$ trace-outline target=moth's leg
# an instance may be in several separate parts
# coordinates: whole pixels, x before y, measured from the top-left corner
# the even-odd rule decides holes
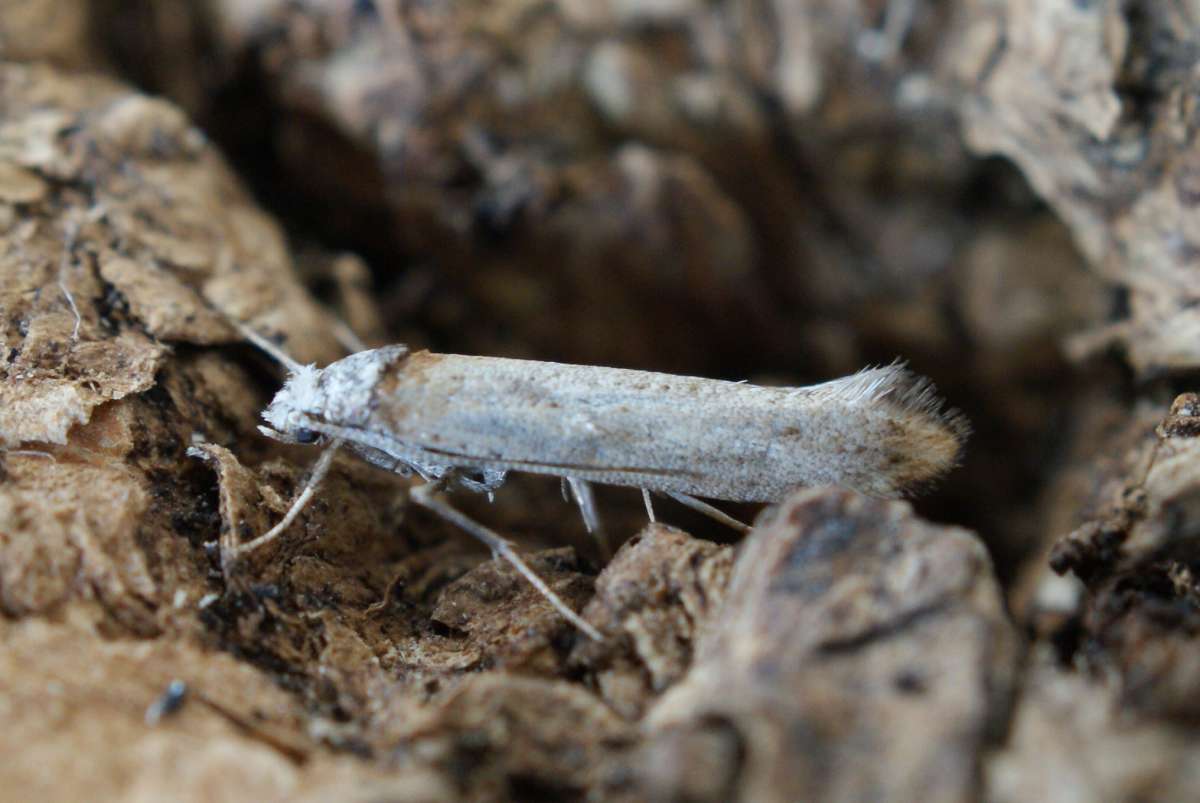
[[[596,510],[594,496],[589,482],[575,478],[565,478],[566,482],[570,489],[574,500],[580,510],[586,528],[589,534],[594,534],[602,527]]]
[[[647,488],[642,488],[641,491],[644,503],[649,520],[652,524],[657,521],[652,504],[650,492]]]
[[[606,561],[611,556],[611,548],[597,511],[591,484],[587,481],[576,478],[564,478],[571,491],[573,498],[580,510],[587,531],[595,540],[600,548]]]
[[[294,521],[310,501],[320,483],[328,473],[337,450],[342,444],[343,440],[335,439],[324,450],[317,461],[302,491],[296,498],[282,519],[265,533],[247,542],[232,545],[226,550],[222,550],[222,564],[226,569],[243,556],[266,545],[280,536]]]
[[[439,489],[436,483],[427,483],[411,489],[410,496],[412,501],[428,509],[462,529],[489,547],[494,555],[507,561],[529,582],[537,589],[558,612],[578,629],[596,641],[602,641],[603,637],[598,630],[584,620],[563,601],[524,561],[506,539],[452,507],[438,496]]]
[[[752,528],[713,506],[700,500],[685,494],[667,491],[666,495],[695,510],[717,521],[743,533],[749,533]]]

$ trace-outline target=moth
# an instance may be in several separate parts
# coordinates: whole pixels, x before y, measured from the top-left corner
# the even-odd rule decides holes
[[[652,520],[651,492],[666,495],[740,529],[747,528],[702,499],[777,503],[797,486],[840,485],[874,496],[900,496],[925,486],[956,463],[969,429],[960,413],[945,409],[932,384],[898,364],[868,369],[847,377],[807,387],[777,387],[634,370],[493,357],[437,354],[396,345],[360,351],[322,368],[297,363],[262,336],[242,326],[245,336],[288,368],[290,375],[264,412],[263,434],[287,443],[329,444],[287,515],[267,533],[237,548],[248,552],[277,537],[303,508],[328,470],[335,450],[343,446],[377,467],[424,480],[411,491],[411,498],[480,539],[538,588],[564,617],[593,639],[601,635],[552,592],[504,538],[453,508],[439,492],[454,488],[492,494],[512,471],[560,477],[572,492],[590,531],[599,526],[590,484],[600,483],[641,489]]]

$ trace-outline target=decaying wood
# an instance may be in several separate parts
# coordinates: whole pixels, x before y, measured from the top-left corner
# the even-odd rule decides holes
[[[963,466],[943,483],[939,505],[984,535],[1006,577],[1045,539],[1032,499],[1049,474],[1068,405],[1093,380],[1092,369],[1067,368],[1059,339],[1103,324],[1115,303],[1104,283],[1086,270],[1065,226],[1047,211],[1010,166],[973,157],[958,127],[974,91],[960,63],[998,11],[989,4],[934,4],[923,0],[677,3],[578,2],[531,5],[523,0],[461,5],[378,2],[131,2],[93,21],[106,46],[140,82],[184,105],[238,161],[257,193],[287,217],[296,233],[360,247],[369,259],[393,341],[457,353],[513,356],[800,385],[904,357],[979,421]]]
[[[89,5],[71,0],[20,0],[20,2],[6,2],[0,10],[0,57],[5,61],[43,61],[69,68],[96,69],[104,64],[103,50],[92,26],[93,12]]]
[[[1124,696],[1119,700],[1129,712],[1172,719],[1190,717],[1200,710],[1194,701],[1200,690],[1200,648],[1195,639],[1200,630],[1200,591],[1192,560],[1200,531],[1195,522],[1200,509],[1200,439],[1196,424],[1196,393],[1181,394],[1158,425],[1141,427],[1141,438],[1117,464],[1124,469],[1099,490],[1096,516],[1057,542],[1048,562],[1053,571],[1074,576],[1084,583],[1088,593],[1078,595],[1073,625],[1082,631],[1071,637],[1091,646],[1081,659],[1095,671],[1109,673],[1109,685]]]
[[[1190,3],[1135,13],[1119,3],[1033,2],[1010,0],[1001,3],[973,2],[962,16],[963,29],[951,62],[966,89],[963,110],[967,141],[979,152],[1004,154],[1020,167],[1034,190],[1056,209],[1098,274],[1128,290],[1129,308],[1125,317],[1075,340],[1073,352],[1083,357],[1113,342],[1122,345],[1135,369],[1144,374],[1197,368],[1200,362],[1199,252],[1193,244],[1199,196],[1194,188],[1200,167],[1193,146],[1197,127],[1187,99],[1195,92],[1196,77],[1189,52],[1200,10]]]
[[[156,65],[141,78],[241,144],[260,132],[239,123],[270,104],[273,141],[254,144],[283,163],[278,177],[305,198],[306,225],[365,243],[386,259],[375,265],[383,296],[430,331],[453,332],[464,353],[495,353],[706,374],[734,359],[769,371],[784,363],[820,366],[828,376],[857,370],[880,341],[937,361],[979,350],[1004,360],[1015,345],[1041,342],[1100,312],[1105,298],[1083,272],[1061,228],[1032,208],[1001,217],[977,213],[979,173],[955,127],[955,85],[943,64],[952,9],[925,2],[628,3],[614,2],[417,7],[393,3],[192,3],[131,3],[152,35],[140,63]],[[1004,265],[1025,275],[1012,284],[995,281],[995,251],[1029,237],[1039,242]],[[241,108],[228,105],[242,80],[255,80],[262,91]],[[969,339],[946,309],[964,307],[972,295]],[[212,52],[189,50],[182,28]],[[206,104],[195,84],[213,81]],[[191,56],[192,70],[174,67]]]
[[[693,647],[699,633],[721,607],[732,563],[732,548],[696,539],[663,524],[652,524],[626,542],[597,580],[595,593],[584,612],[585,617],[608,637],[601,643],[585,642],[577,644],[572,654],[572,665],[587,669],[590,684],[607,703],[626,718],[637,718],[657,696],[680,680],[690,665]]]
[[[581,643],[507,568],[486,563],[469,572],[461,544],[445,545],[446,531],[396,505],[400,489],[386,476],[339,462],[320,498],[298,521],[296,536],[226,578],[215,563],[219,539],[242,539],[279,514],[302,476],[297,454],[252,435],[266,388],[253,378],[253,351],[226,346],[233,337],[213,309],[231,306],[289,334],[289,344],[323,360],[332,329],[288,274],[287,255],[252,265],[237,250],[242,215],[261,221],[219,162],[163,105],[137,115],[144,100],[106,82],[83,82],[41,68],[10,67],[8,118],[20,123],[22,93],[56,91],[64,108],[54,120],[74,172],[37,159],[40,128],[15,124],[3,140],[24,184],[39,188],[13,200],[6,276],[26,278],[11,285],[6,347],[14,351],[4,391],[27,394],[32,411],[60,409],[63,386],[76,389],[67,423],[8,408],[9,447],[0,502],[6,506],[2,595],[13,670],[10,699],[25,701],[6,750],[13,767],[27,768],[42,752],[112,742],[122,749],[99,753],[87,772],[65,773],[55,790],[88,789],[153,796],[169,779],[168,756],[193,795],[224,788],[236,778],[281,797],[317,795],[356,785],[405,800],[447,795],[520,799],[534,792],[581,795],[591,788],[617,797],[669,793],[662,778],[643,775],[644,757],[662,748],[660,731],[645,733],[636,726],[643,712],[687,675],[694,643],[749,605],[722,603],[731,550],[652,526],[640,539],[630,541],[598,578],[586,616],[613,636],[601,646]],[[21,656],[36,651],[38,678],[68,676],[73,725],[40,732]],[[589,571],[565,550],[533,557],[561,594],[590,595]],[[107,115],[122,112],[124,143],[147,143],[154,163],[103,160]],[[767,526],[756,534],[741,563],[771,573],[783,569],[760,552],[792,541]],[[189,689],[183,708],[152,728],[145,723],[145,709],[181,678]],[[972,606],[964,600],[986,568],[977,543],[966,575],[937,603]],[[785,665],[796,658],[791,645],[752,630],[743,633]],[[172,175],[191,184],[187,196],[172,183],[146,185],[125,177]],[[141,192],[160,201],[147,230],[132,229],[153,211],[132,205]],[[280,702],[275,714],[256,708],[260,684]],[[851,577],[874,579],[886,566],[870,561]],[[51,613],[77,624],[65,632],[38,617]],[[51,236],[58,219],[79,220],[68,236]],[[853,526],[854,511],[829,509],[830,520]],[[873,505],[827,491],[812,498]],[[754,580],[733,584],[735,594],[753,594]],[[970,772],[974,752],[965,751],[958,772]],[[140,366],[128,350],[137,345],[150,363]],[[195,442],[207,461],[186,458]],[[232,759],[253,745],[241,770]],[[273,228],[254,242],[278,243]]]
[[[905,503],[871,500],[838,490],[801,491],[762,520],[738,556],[723,606],[700,637],[691,671],[661,698],[646,719],[650,734],[643,769],[650,787],[669,800],[674,789],[687,788],[694,764],[723,767],[698,799],[759,801],[896,799],[957,801],[970,798],[984,750],[1003,730],[1018,651],[1015,633],[1007,620],[986,552],[973,533],[921,522]]]
[[[1122,801],[1143,799],[1169,801],[1192,798],[1197,779],[1197,744],[1188,731],[1143,718],[1129,716],[1119,692],[1100,678],[1088,678],[1054,664],[1053,659],[1044,659],[1028,669],[1021,701],[1014,714],[1007,747],[989,757],[985,773],[986,799],[1004,803],[1033,800],[1055,803],[1084,799]]]
[[[1194,796],[1200,729],[1200,467],[1195,160],[1196,4],[1008,0],[653,3],[136,2],[0,2],[0,730],[0,788],[46,799],[513,800],[1177,800]],[[725,545],[654,523],[631,494],[600,495],[616,555],[599,561],[573,511],[546,482],[515,482],[469,511],[515,540],[532,566],[607,638],[582,640],[511,570],[405,499],[405,483],[342,458],[287,536],[226,574],[218,553],[275,523],[305,479],[312,455],[259,437],[253,426],[281,377],[225,323],[227,314],[280,337],[299,359],[328,364],[356,338],[457,351],[803,383],[905,355],[971,417],[976,433],[962,470],[916,508],[937,521],[976,525],[996,562],[968,530],[930,523],[907,507],[828,489],[806,491],[765,512],[745,543]],[[688,512],[663,504],[658,515],[704,534]],[[152,708],[177,681],[186,689],[178,706]]]

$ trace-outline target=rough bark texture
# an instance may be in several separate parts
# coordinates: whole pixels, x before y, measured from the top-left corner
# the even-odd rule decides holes
[[[1195,796],[1200,723],[1200,267],[1194,229],[1200,4],[1066,0],[781,0],[426,3],[264,0],[22,0],[0,3],[0,748],[0,798],[371,800],[1178,800]],[[968,414],[976,431],[962,468],[917,510],[832,489],[804,490],[762,516],[743,544],[666,502],[650,526],[633,492],[599,492],[615,555],[591,540],[549,480],[511,481],[496,498],[454,500],[516,542],[548,584],[606,636],[601,643],[580,637],[513,571],[406,501],[406,481],[340,456],[316,499],[278,543],[233,562],[231,548],[275,523],[303,483],[314,453],[261,438],[254,426],[281,373],[242,341],[231,319],[278,339],[298,359],[325,363],[344,354],[348,331],[362,341],[799,383],[906,356]]]
[[[1074,342],[1075,353],[1083,354],[1115,341],[1123,347],[1133,368],[1142,373],[1194,369],[1200,362],[1200,313],[1196,304],[1200,255],[1191,239],[1199,196],[1190,188],[1197,178],[1194,48],[1200,6],[1187,2],[1167,8],[1146,4],[1047,2],[977,2],[965,17],[960,52],[953,63],[969,90],[962,108],[967,141],[976,151],[1001,153],[1017,163],[1030,183],[1070,227],[1078,247],[1104,277],[1128,288],[1128,314]]]
[[[698,642],[691,672],[662,698],[646,720],[651,734],[646,765],[652,788],[668,799],[691,782],[692,764],[711,740],[720,744],[705,766],[708,773],[724,759],[720,781],[701,791],[705,800],[741,799],[758,801],[895,799],[958,801],[972,797],[982,749],[1003,724],[1017,648],[983,545],[968,531],[931,525],[914,517],[907,503],[868,500],[844,491],[803,491],[765,517],[741,551],[720,613]]]

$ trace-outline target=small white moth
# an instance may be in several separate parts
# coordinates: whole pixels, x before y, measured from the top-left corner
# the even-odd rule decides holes
[[[264,413],[266,435],[290,443],[330,443],[290,511],[270,532],[239,547],[239,553],[257,548],[282,533],[309,500],[342,443],[374,465],[427,481],[412,491],[412,499],[478,537],[531,581],[567,619],[594,639],[601,635],[560,600],[518,556],[508,541],[451,507],[436,494],[453,485],[491,494],[512,470],[557,476],[569,484],[590,530],[597,524],[590,482],[642,488],[650,515],[649,492],[662,493],[744,530],[742,525],[696,497],[733,501],[778,502],[797,486],[836,484],[876,496],[899,496],[927,484],[956,463],[969,427],[956,411],[945,411],[931,384],[897,363],[810,387],[774,387],[650,372],[513,359],[414,352],[401,345],[360,351],[321,369],[296,363],[266,339],[243,327],[246,337],[288,367],[291,374]]]

